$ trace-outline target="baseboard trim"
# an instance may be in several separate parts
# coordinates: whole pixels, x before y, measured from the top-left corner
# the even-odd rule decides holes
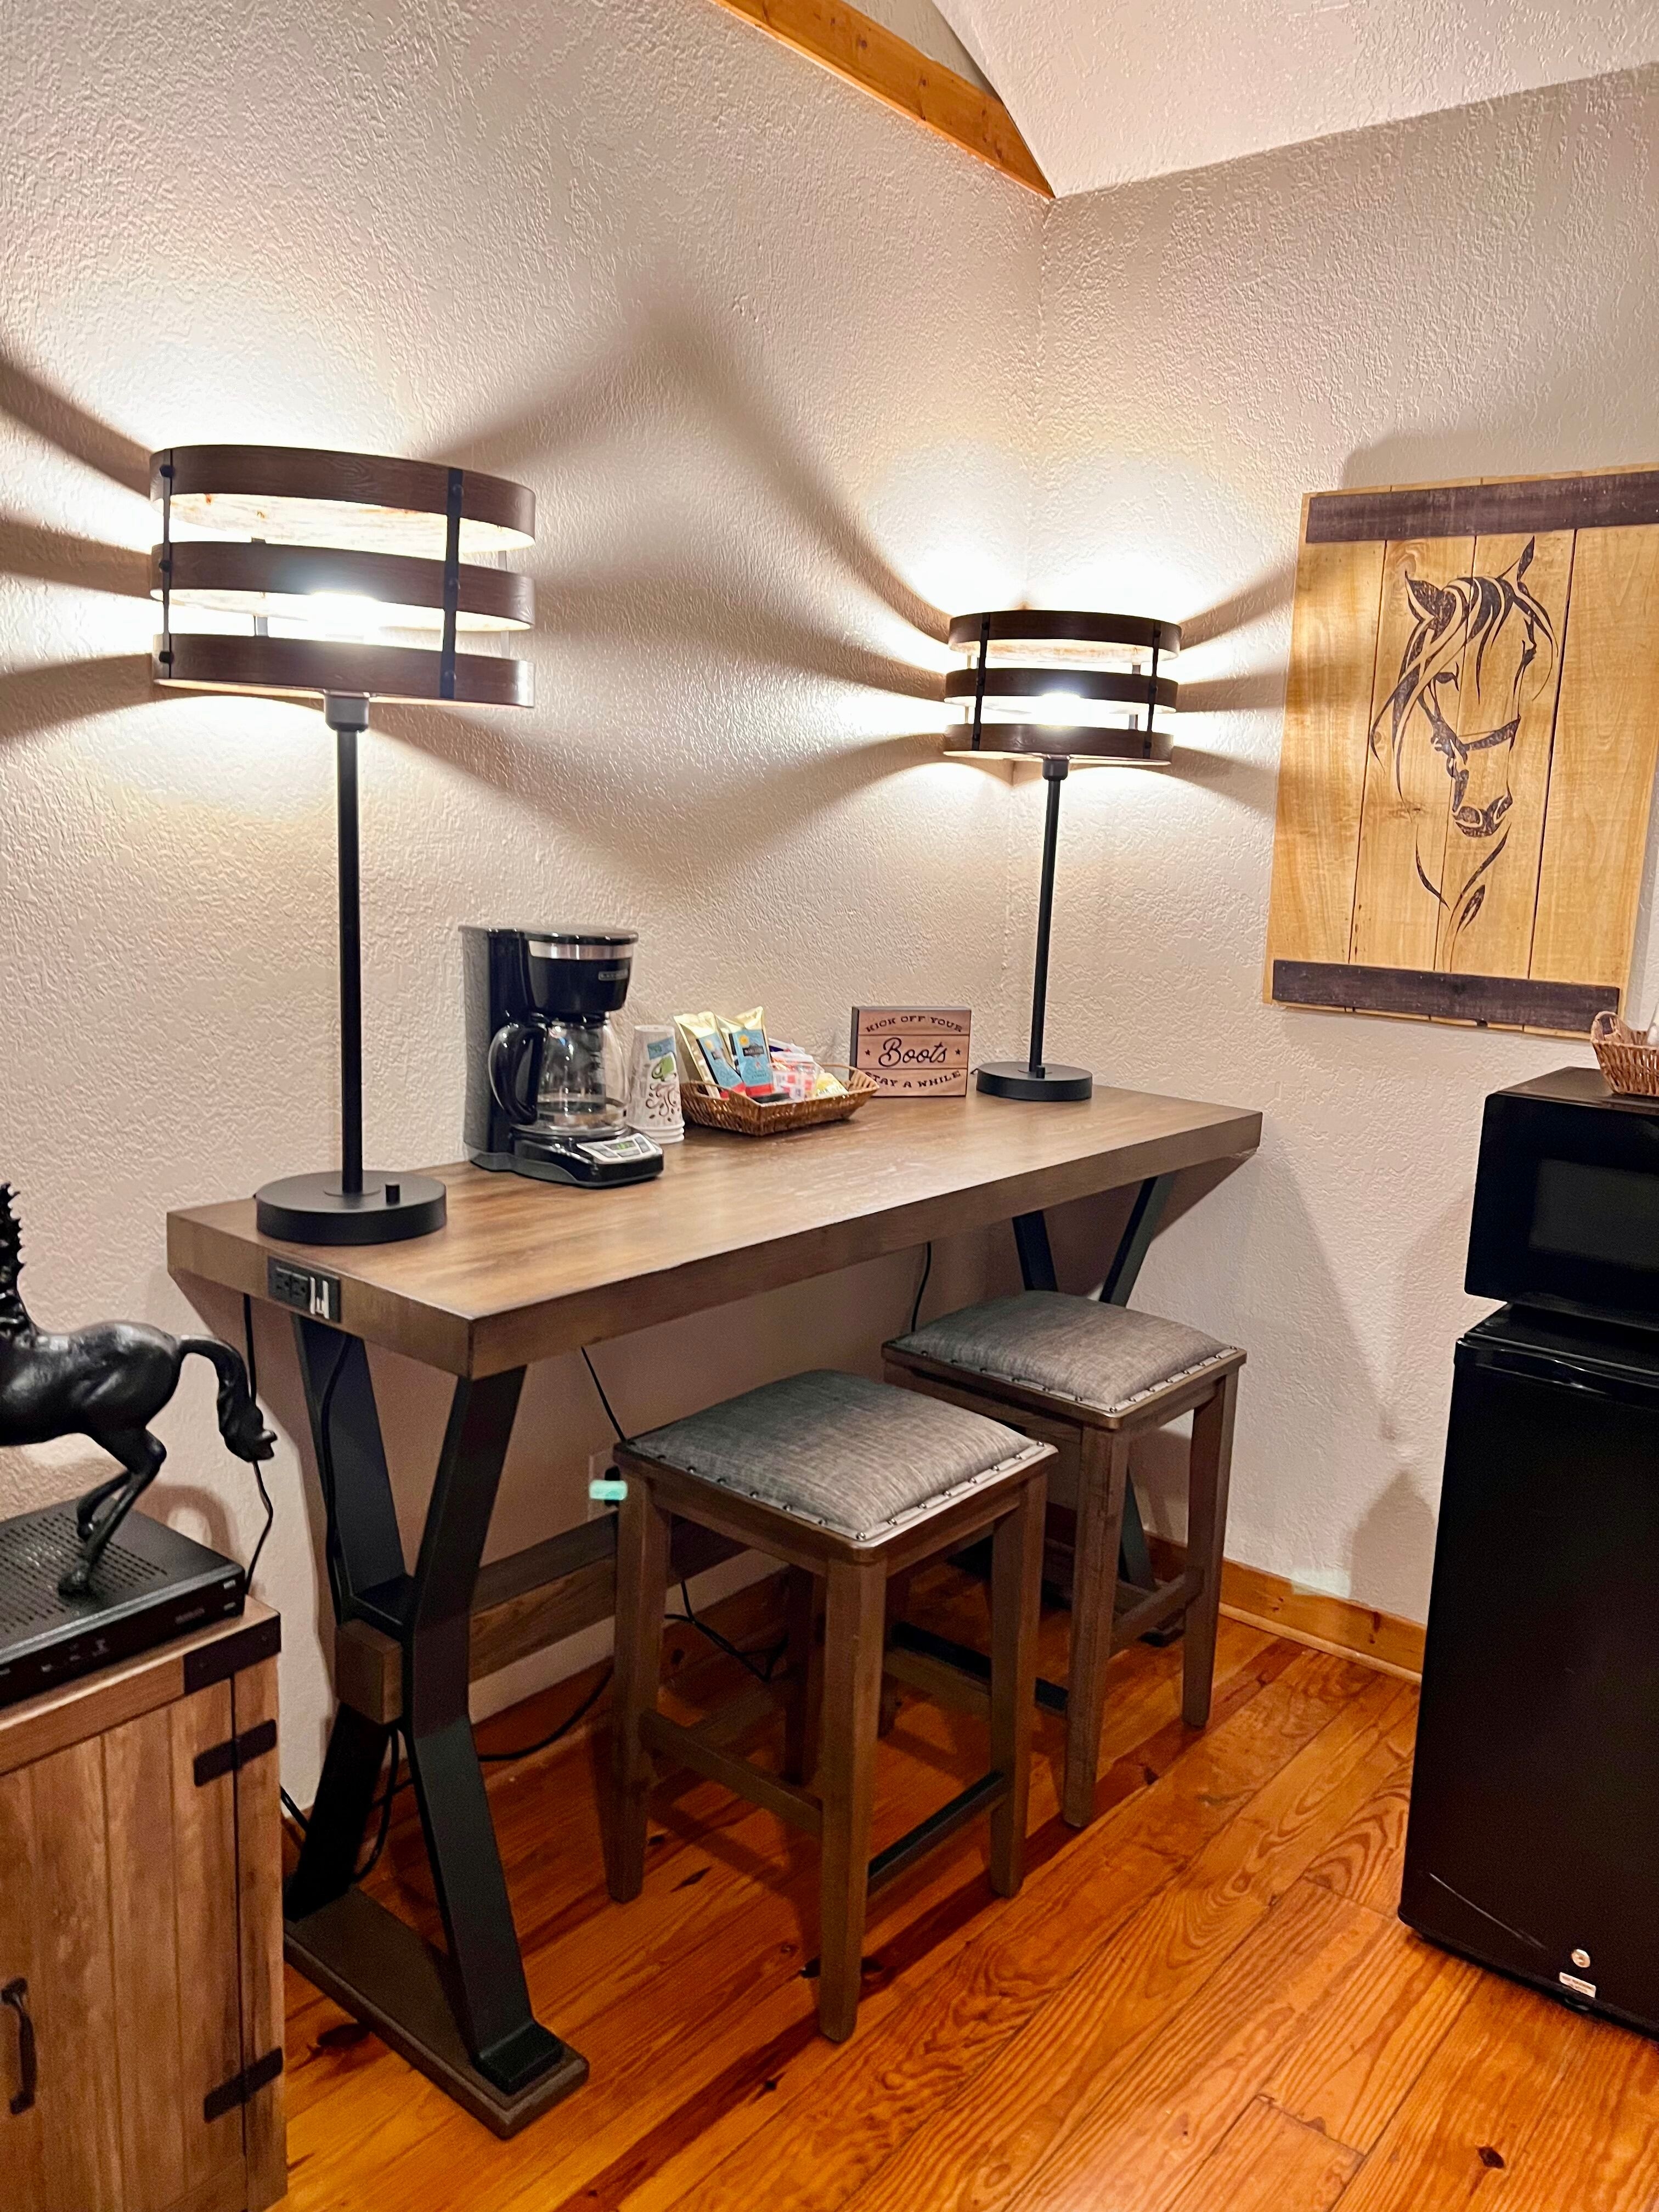
[[[1421,1680],[1425,1629],[1421,1624],[1328,1594],[1298,1589],[1289,1578],[1229,1559],[1224,1562],[1221,1610],[1227,1617],[1314,1649],[1356,1660],[1395,1676],[1414,1682]],[[1185,1563],[1185,1547],[1165,1538],[1148,1537],[1158,1575],[1177,1572]]]

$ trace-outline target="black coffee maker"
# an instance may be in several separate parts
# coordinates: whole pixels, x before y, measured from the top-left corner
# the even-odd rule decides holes
[[[478,1167],[592,1188],[634,1182],[662,1172],[663,1152],[626,1124],[622,1058],[608,1018],[625,1003],[636,932],[605,928],[507,929],[462,927],[467,1060],[465,1143],[468,1158]]]

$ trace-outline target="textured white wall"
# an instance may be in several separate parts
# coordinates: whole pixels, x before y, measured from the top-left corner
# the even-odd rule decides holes
[[[1057,193],[1076,194],[1238,159],[1272,149],[1650,64],[1659,58],[1659,3],[1647,0],[940,0],[945,14],[999,88]]]
[[[455,1157],[462,1086],[458,923],[617,918],[641,930],[635,1012],[763,1000],[781,1031],[841,1051],[853,1000],[908,995],[988,1006],[1001,975],[1006,791],[929,749],[940,609],[1022,591],[1039,203],[701,0],[481,0],[281,9],[28,0],[9,17],[0,233],[0,970],[5,976],[0,1171],[20,1185],[36,1316],[59,1325],[116,1314],[200,1326],[164,1271],[164,1212],[329,1159],[334,1145],[332,756],[319,715],[290,704],[154,693],[143,563],[151,514],[126,480],[150,444],[240,437],[459,458],[530,481],[538,495],[537,707],[527,714],[377,712],[363,766],[369,1153],[390,1165]],[[863,1361],[907,1312],[915,1263],[904,1259],[599,1352],[621,1417],[645,1423],[811,1359]],[[273,1475],[279,1518],[260,1583],[286,1614],[285,1775],[309,1790],[325,1701],[291,1358],[275,1319],[260,1340],[285,1443]],[[493,1540],[508,1549],[580,1516],[586,1457],[607,1433],[577,1362],[532,1376]],[[246,1555],[258,1517],[246,1470],[218,1450],[206,1369],[196,1368],[160,1425],[174,1454],[158,1508]],[[393,1378],[400,1493],[413,1515],[434,1452],[441,1386],[408,1369]],[[67,1493],[91,1480],[99,1455],[73,1445],[0,1456],[0,1512]],[[233,1337],[241,1316],[226,1302],[204,1310]]]
[[[1482,1098],[1489,1090],[1589,1054],[1585,1047],[1444,1027],[1278,1010],[1260,1001],[1291,573],[1300,496],[1307,489],[1651,462],[1659,448],[1659,404],[1652,376],[1659,70],[1650,70],[1056,204],[1046,225],[1040,483],[1030,569],[1032,602],[1164,611],[1212,641],[1182,659],[1183,708],[1177,769],[1164,778],[1102,770],[1072,781],[1056,940],[1054,1037],[1120,1080],[1261,1104],[1267,1115],[1261,1155],[1158,1242],[1140,1298],[1247,1345],[1229,1553],[1420,1619],[1425,1607],[1454,1340],[1483,1309],[1460,1290]],[[1649,876],[1633,994],[1644,1012],[1659,985]],[[1023,788],[1025,875],[1033,873],[1041,787]]]
[[[166,698],[148,684],[147,505],[129,485],[151,442],[241,436],[454,456],[532,481],[541,501],[537,708],[528,714],[382,713],[364,761],[371,1152],[396,1165],[453,1156],[462,1081],[455,927],[463,919],[623,918],[642,929],[636,1012],[762,997],[782,1027],[831,1047],[857,995],[960,995],[988,1052],[1021,1042],[1042,787],[940,764],[924,739],[940,610],[1021,599],[1163,610],[1212,641],[1188,658],[1182,767],[1167,779],[1085,774],[1068,785],[1050,1041],[1111,1079],[1264,1105],[1264,1151],[1159,1241],[1143,1295],[1249,1346],[1231,1552],[1413,1614],[1424,1607],[1452,1341],[1474,1309],[1457,1288],[1480,1097],[1573,1048],[1262,1007],[1260,975],[1297,503],[1307,488],[1651,460],[1655,72],[1540,95],[1043,209],[1030,197],[697,0],[366,9],[332,0],[307,20],[147,3],[120,18],[29,0],[7,52],[22,83],[0,156],[0,952],[9,1026],[0,1067],[0,1172],[21,1186],[34,1310],[58,1324],[115,1313],[196,1325],[163,1267],[164,1212],[327,1159],[333,1144],[331,772],[319,717],[273,702]],[[806,1362],[862,1364],[907,1310],[914,1264],[903,1259],[600,1348],[599,1367],[630,1426]],[[260,1328],[267,1394],[284,1432],[264,1589],[286,1614],[284,1771],[309,1790],[327,1704],[295,1376],[276,1321]],[[532,1375],[493,1541],[509,1549],[574,1518],[604,1423],[574,1361]],[[159,1508],[245,1555],[258,1521],[246,1472],[218,1451],[201,1371],[161,1424],[174,1455]],[[401,1504],[415,1527],[442,1407],[435,1377],[382,1364]],[[77,1446],[0,1455],[0,1512],[82,1487],[95,1455]],[[962,1301],[1008,1267],[998,1240],[945,1251],[932,1296]],[[1062,1224],[1061,1255],[1080,1271],[1103,1230],[1095,1218]],[[1647,899],[1638,998],[1659,988]]]

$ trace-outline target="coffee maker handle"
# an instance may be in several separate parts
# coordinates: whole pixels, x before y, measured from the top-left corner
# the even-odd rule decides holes
[[[501,1110],[515,1126],[526,1127],[536,1122],[547,1032],[544,1025],[534,1022],[514,1022],[499,1030],[491,1039],[487,1057],[488,1071],[492,1092]]]

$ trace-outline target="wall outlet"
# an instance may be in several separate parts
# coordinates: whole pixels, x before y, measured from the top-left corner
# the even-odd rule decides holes
[[[587,1465],[588,1490],[586,1500],[586,1518],[591,1521],[613,1512],[619,1500],[593,1495],[593,1485],[616,1480],[614,1448],[590,1455]]]

